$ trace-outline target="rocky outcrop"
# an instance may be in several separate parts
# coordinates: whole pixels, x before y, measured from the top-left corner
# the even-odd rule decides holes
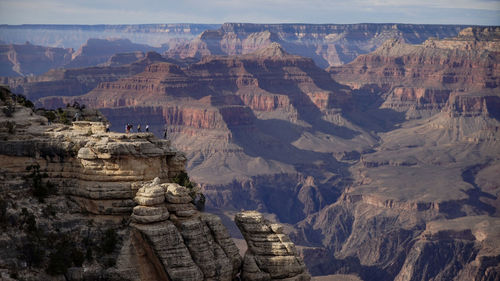
[[[14,123],[15,132],[1,130],[0,157],[2,164],[0,168],[0,208],[1,246],[15,245],[14,250],[0,253],[0,263],[3,277],[7,273],[12,277],[52,280],[63,278],[70,280],[94,280],[98,278],[106,280],[234,280],[240,274],[246,280],[257,280],[242,271],[242,260],[239,251],[219,217],[198,211],[192,200],[199,191],[171,182],[184,170],[185,160],[183,154],[173,149],[168,140],[158,140],[149,133],[123,134],[105,132],[105,124],[101,122],[76,121],[70,126],[58,124],[48,125],[45,118],[18,104],[11,116],[0,116],[3,125],[6,118]],[[302,261],[298,256],[294,245],[277,225],[271,225],[259,214],[254,212],[239,221],[249,240],[251,252],[255,257],[253,264],[267,261],[262,270],[270,272],[270,280],[311,280]],[[42,196],[30,190],[50,186],[46,178],[59,189],[34,200],[33,196]],[[19,180],[36,166],[23,167],[37,162],[35,172],[25,178],[34,178],[33,186],[27,188]],[[2,87],[2,108],[12,101],[7,91]],[[251,224],[258,228],[267,228],[263,233],[253,233]],[[259,237],[270,240],[260,246]],[[48,257],[38,256],[40,251],[50,253]],[[85,256],[79,251],[82,247],[87,249]],[[24,207],[22,211],[17,209],[17,203]],[[26,225],[26,215],[31,222]],[[37,251],[31,255],[31,248]],[[38,260],[32,260],[35,254]]]
[[[500,119],[500,96],[494,91],[483,91],[481,92],[468,94],[458,93],[453,93],[449,98],[447,102],[445,110],[452,116],[455,117],[463,116],[464,117],[487,116],[494,117],[492,118]]]
[[[225,280],[232,280],[239,271],[241,260],[238,250],[218,217],[208,214],[202,214],[196,210],[185,187],[170,183],[161,185],[158,178],[151,183],[144,186],[139,189],[135,198],[139,205],[134,208],[132,216],[133,225],[136,231],[133,237],[135,247],[146,244],[145,247],[151,247],[154,253],[152,258],[163,266],[163,271],[160,270],[159,276],[167,276],[168,280],[208,280],[212,279]],[[169,209],[171,214],[169,218]]]
[[[167,125],[182,125],[200,128],[220,128],[224,122],[243,124],[248,124],[248,119],[252,119],[252,115],[245,107],[249,107],[252,111],[277,112],[289,115],[286,119],[296,119],[298,107],[316,107],[320,110],[327,110],[345,104],[349,98],[342,93],[344,89],[329,78],[324,71],[314,66],[311,60],[287,54],[279,45],[275,44],[254,54],[231,57],[206,57],[199,63],[183,68],[167,63],[149,65],[142,74],[116,82],[101,83],[94,91],[77,99],[83,103],[96,108],[144,107],[152,106],[151,101],[155,99],[155,106],[158,100],[164,100],[163,113]],[[191,100],[184,105],[172,107],[168,105],[171,99]],[[53,99],[45,99],[40,103],[47,106],[56,103]],[[66,103],[72,99],[62,98],[59,103]],[[275,76],[279,72],[287,73],[283,76]],[[142,92],[140,96],[132,93],[137,91]],[[101,99],[102,95],[108,95],[107,99]],[[214,89],[206,93],[207,87]],[[277,52],[281,56],[274,56]],[[240,122],[234,118],[241,118]]]
[[[450,26],[398,24],[351,24],[347,25],[325,24],[259,24],[237,23],[226,23],[216,30],[207,30],[191,41],[174,47],[167,52],[168,56],[179,58],[194,57],[202,57],[208,55],[230,55],[251,53],[275,43],[281,44],[287,51],[297,55],[312,58],[319,67],[336,66],[351,62],[359,55],[375,50],[387,39],[396,38],[412,43],[420,43],[432,36],[441,38],[455,36],[464,26]]]
[[[243,281],[256,280],[310,280],[311,278],[302,260],[298,255],[295,246],[284,232],[282,226],[269,223],[260,213],[252,211],[247,211],[236,214],[235,221],[247,243],[248,249],[244,257],[241,276]]]
[[[70,126],[60,124],[48,126],[46,118],[32,114],[31,109],[20,107],[14,114],[14,120],[21,120],[13,125],[16,129],[14,134],[5,133],[7,138],[0,143],[0,149],[3,169],[9,174],[26,173],[25,168],[35,162],[41,166],[54,181],[58,183],[63,193],[69,196],[85,210],[94,214],[130,214],[134,204],[133,199],[140,183],[158,177],[164,182],[170,180],[184,170],[185,156],[171,147],[169,141],[156,139],[152,133],[136,134],[105,133],[105,124],[101,122],[77,121]]]

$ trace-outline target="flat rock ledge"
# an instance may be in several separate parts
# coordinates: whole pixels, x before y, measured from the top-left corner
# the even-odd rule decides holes
[[[243,281],[252,281],[257,280],[261,281],[274,280],[299,281],[305,281],[312,280],[302,259],[297,253],[294,243],[289,239],[288,235],[284,233],[281,225],[277,224],[273,224],[264,218],[262,214],[254,211],[246,211],[236,214],[235,221],[246,241],[248,249],[244,257],[241,277]]]

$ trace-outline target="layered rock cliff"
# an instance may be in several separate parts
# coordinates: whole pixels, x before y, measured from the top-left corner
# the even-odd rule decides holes
[[[394,38],[401,39],[411,43],[420,43],[432,36],[441,38],[455,36],[465,26],[439,25],[384,24],[352,24],[346,25],[324,24],[258,24],[236,23],[226,23],[216,30],[208,30],[202,33],[190,42],[173,47],[166,54],[170,56],[183,58],[188,57],[201,57],[207,55],[229,55],[250,53],[267,46],[274,42],[280,44],[290,53],[312,58],[319,67],[336,66],[351,62],[359,55],[373,51],[385,41]]]
[[[342,83],[347,84],[361,91],[376,91],[384,100],[382,106],[398,111],[405,112],[408,118],[427,117],[440,111],[446,103],[451,92],[479,92],[483,89],[494,89],[500,85],[500,68],[499,63],[500,36],[498,27],[466,28],[458,36],[445,39],[429,39],[419,45],[412,45],[399,40],[389,40],[374,52],[359,57],[350,64],[340,67],[333,67],[329,69],[334,79]]]
[[[86,43],[81,46],[77,51],[72,54],[72,59],[64,68],[79,68],[99,65],[109,60],[113,55],[118,53],[141,52],[151,52],[153,51],[161,53],[166,49],[157,48],[143,44],[132,43],[129,39],[89,39]],[[131,61],[132,63],[138,59]]]
[[[272,224],[263,218],[262,214],[254,211],[240,212],[235,216],[235,221],[247,242],[248,247],[243,260],[242,280],[289,280],[306,281],[311,279],[302,260],[298,255],[294,245],[283,231],[283,227],[278,224]]]
[[[494,180],[493,169],[498,166],[500,152],[498,148],[499,135],[498,102],[500,97],[496,83],[485,82],[499,80],[494,51],[490,53],[489,46],[496,44],[496,37],[483,34],[495,34],[494,29],[465,29],[458,38],[439,40],[437,44],[424,43],[425,47],[404,44],[392,41],[372,54],[361,57],[350,65],[332,69],[333,76],[357,89],[353,99],[358,101],[357,107],[348,117],[378,130],[379,144],[371,150],[356,155],[349,169],[353,182],[342,194],[337,202],[298,223],[291,236],[296,243],[309,246],[301,250],[312,274],[337,272],[358,274],[363,280],[489,280],[498,278],[498,235],[494,225],[498,225],[498,187],[498,180]],[[447,50],[448,42],[468,47]],[[469,65],[454,63],[456,59],[469,61]],[[446,73],[455,75],[453,79],[444,79]]]
[[[205,30],[218,28],[221,25],[215,24],[150,24],[128,25],[39,25],[35,24],[17,25],[4,25],[0,26],[0,37],[3,41],[15,44],[22,44],[27,41],[37,45],[56,47],[61,47],[77,49],[91,38],[105,39],[110,38],[127,38],[133,42],[151,45],[152,46],[160,46],[175,38],[193,38]]]
[[[233,280],[242,272],[253,270],[252,266],[243,265],[239,251],[218,216],[198,211],[193,203],[196,190],[171,182],[184,175],[185,156],[171,147],[169,140],[159,140],[150,133],[132,134],[108,133],[103,122],[75,121],[71,126],[60,124],[49,124],[46,118],[33,113],[31,109],[15,103],[8,90],[1,88],[1,107],[10,109],[13,103],[15,108],[7,114],[2,110],[0,121],[7,129],[0,130],[0,176],[2,180],[0,186],[0,247],[10,250],[0,252],[0,275],[2,279],[55,280],[187,280]],[[259,265],[272,268],[273,276],[289,276],[289,267],[284,264],[275,264],[272,259]],[[299,257],[294,258],[302,263],[300,280],[311,279]],[[273,248],[264,248],[261,255],[275,255]],[[259,222],[256,227],[267,227],[266,222]],[[295,247],[291,242],[287,247]],[[253,278],[243,280],[258,280]]]
[[[143,71],[146,66],[155,62],[159,62],[168,61],[155,52],[149,52],[143,57],[126,64],[120,63],[112,63],[108,66],[70,69],[53,69],[41,75],[20,78],[6,77],[0,77],[0,82],[7,85],[16,92],[24,95],[33,100],[48,96],[60,95],[65,96],[72,96],[84,94],[95,88],[100,82],[115,81],[121,78],[132,76]],[[45,104],[51,108],[56,108],[66,104]]]
[[[73,50],[71,49],[56,48],[33,45],[27,42],[25,44],[21,45],[16,44],[0,45],[0,76],[9,76],[14,77],[18,76],[39,75],[44,73],[51,69],[62,67],[71,61]]]
[[[402,70],[389,63],[386,80],[378,83],[375,72],[372,82],[358,86],[345,80],[352,88],[339,84],[309,59],[289,54],[277,44],[243,55],[205,57],[199,63],[181,67],[167,63],[152,64],[140,74],[113,82],[101,83],[95,91],[80,97],[50,99],[64,103],[77,101],[99,107],[121,132],[125,123],[149,124],[155,133],[162,135],[166,124],[168,139],[187,152],[187,166],[192,177],[202,185],[208,208],[221,208],[223,215],[242,209],[261,210],[294,228],[283,228],[298,245],[297,249],[313,275],[338,274],[356,275],[363,280],[495,280],[498,276],[498,213],[500,193],[497,172],[500,166],[498,87],[485,81],[497,81],[495,54],[487,49],[496,41],[482,33],[495,33],[487,28],[466,30],[457,38],[443,41],[472,43],[454,52],[470,64],[477,60],[477,77],[470,66],[453,65],[454,60],[439,43],[423,46],[405,45],[400,50],[414,50],[402,58],[413,70]],[[263,275],[254,253],[260,250],[257,246],[246,263],[252,266],[249,274]],[[455,68],[469,74],[459,73],[445,84],[442,73],[451,74]],[[279,248],[283,254],[286,243],[263,243],[258,246]],[[399,103],[389,95],[392,89],[401,96]],[[157,215],[161,218],[165,213],[138,213],[137,216]],[[264,232],[276,242],[277,232]],[[388,45],[401,46],[391,40]],[[398,78],[403,85],[397,90]],[[410,115],[412,107],[417,114]]]
[[[196,181],[204,183],[209,202],[212,206],[238,208],[255,208],[260,205],[263,210],[279,210],[271,198],[265,199],[270,189],[257,185],[280,177],[283,185],[273,187],[277,195],[295,185],[294,194],[290,194],[289,203],[296,202],[295,196],[300,193],[302,198],[292,216],[282,213],[283,220],[294,221],[334,200],[335,194],[326,187],[328,182],[335,182],[342,168],[328,153],[341,151],[350,144],[362,150],[375,141],[372,137],[341,117],[340,113],[350,100],[349,90],[333,81],[326,72],[316,66],[311,59],[288,54],[277,43],[250,54],[225,57],[207,56],[198,63],[183,67],[165,63],[149,65],[143,73],[116,82],[102,83],[93,91],[81,97],[60,97],[60,103],[64,104],[76,100],[91,107],[100,108],[112,123],[115,130],[123,130],[123,123],[148,124],[155,133],[162,136],[164,125],[168,130],[167,135],[179,149],[186,151],[190,160],[187,165]],[[331,173],[327,175],[314,172],[314,159],[320,158]],[[239,203],[239,198],[244,198],[247,187],[253,195]],[[55,100],[46,98],[40,101],[47,105]],[[318,183],[324,181],[324,187],[317,188],[314,177]],[[221,169],[214,170],[214,165],[221,165]],[[219,189],[226,190],[223,196]],[[341,129],[340,123],[347,127]],[[333,147],[334,142],[341,144]]]

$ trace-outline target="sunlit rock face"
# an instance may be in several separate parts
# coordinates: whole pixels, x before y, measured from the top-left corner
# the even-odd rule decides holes
[[[301,257],[298,256],[295,246],[284,232],[282,226],[278,224],[272,224],[264,218],[262,214],[254,211],[247,211],[236,214],[235,221],[247,243],[248,247],[244,257],[241,276],[243,280],[280,280],[284,279],[289,280],[312,280]]]
[[[31,109],[18,105],[11,115],[0,115],[0,123],[13,125],[12,129],[0,130],[0,158],[3,164],[0,168],[2,216],[0,223],[2,228],[1,247],[12,251],[1,251],[2,279],[18,276],[35,279],[56,280],[65,276],[69,280],[101,279],[108,280],[233,280],[242,274],[242,257],[219,216],[199,211],[194,205],[193,190],[172,182],[176,177],[185,172],[185,155],[171,147],[170,141],[157,139],[150,133],[130,133],[126,134],[107,132],[105,122],[75,121],[70,125],[50,124],[46,118],[35,114]],[[301,273],[305,270],[304,264],[296,256],[295,245],[273,225],[274,230],[290,250],[289,254],[299,261]],[[88,248],[84,257],[65,256],[67,260],[54,260],[54,255],[63,255],[61,247],[73,253]],[[36,263],[24,251],[33,248],[50,254]],[[81,119],[102,119],[98,112],[89,109],[79,111]],[[35,192],[37,188],[48,187],[50,182],[55,189],[41,197]],[[2,87],[2,108],[11,101],[7,91]],[[281,263],[272,264],[273,270],[287,272],[288,265]],[[30,216],[33,223],[26,227],[24,216]],[[304,273],[302,278],[292,280],[309,280],[310,276]],[[295,270],[285,276],[295,276]],[[30,262],[30,266],[21,265]]]

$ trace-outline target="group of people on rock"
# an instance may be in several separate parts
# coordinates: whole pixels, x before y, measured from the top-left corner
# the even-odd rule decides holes
[[[127,134],[132,133],[133,131],[133,124],[129,123],[128,122],[125,126],[125,130]],[[166,126],[164,130],[163,137],[165,139],[167,139],[167,134],[168,130]],[[142,132],[142,128],[140,124],[138,124],[137,127],[137,133],[141,133]],[[144,132],[148,132],[150,131],[150,127],[149,124],[146,124]],[[109,132],[109,123],[106,128],[106,132]]]
[[[129,123],[127,123],[125,127],[126,134],[127,133],[133,132],[133,124]],[[137,131],[138,133],[142,132],[142,129],[140,124],[139,123],[137,127]],[[145,132],[149,132],[149,124],[146,124],[145,131]]]

